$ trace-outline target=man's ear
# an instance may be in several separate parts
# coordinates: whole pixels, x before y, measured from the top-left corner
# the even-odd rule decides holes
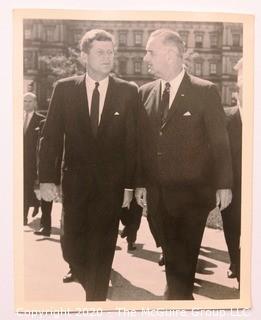
[[[81,61],[84,66],[87,65],[88,59],[88,54],[84,52],[81,52]]]
[[[167,54],[167,58],[171,63],[174,59],[175,62],[177,58],[177,50],[174,48],[169,48]]]

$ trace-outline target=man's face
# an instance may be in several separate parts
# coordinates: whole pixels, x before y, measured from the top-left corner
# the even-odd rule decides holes
[[[24,111],[29,112],[31,112],[35,110],[36,102],[35,98],[33,96],[27,95],[25,96],[24,97]]]
[[[87,69],[89,76],[93,78],[95,80],[101,80],[105,78],[111,71],[113,67],[114,59],[114,52],[113,43],[110,41],[100,41],[94,40],[91,47],[89,51],[85,56],[86,61],[87,65]]]
[[[144,58],[144,62],[148,63],[148,71],[156,77],[164,79],[168,73],[168,66],[166,56],[168,52],[168,47],[163,44],[160,38],[154,37],[156,38],[150,38],[148,41],[146,48],[146,54]]]

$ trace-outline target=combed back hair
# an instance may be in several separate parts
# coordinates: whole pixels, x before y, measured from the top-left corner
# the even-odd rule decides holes
[[[159,29],[151,33],[150,37],[152,38],[156,37],[160,37],[162,41],[163,44],[167,45],[171,45],[175,46],[178,50],[179,55],[182,57],[185,51],[185,44],[184,42],[178,33],[170,29]]]
[[[92,45],[93,41],[97,40],[98,41],[111,41],[115,46],[115,43],[113,35],[108,32],[104,30],[98,29],[93,29],[89,31],[85,33],[85,34],[82,38],[80,44],[80,50],[83,52],[88,53]]]

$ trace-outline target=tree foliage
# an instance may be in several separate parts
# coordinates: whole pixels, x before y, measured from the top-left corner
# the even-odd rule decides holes
[[[53,77],[54,75],[54,81],[58,80],[59,79],[69,77],[75,75],[83,74],[85,70],[83,65],[82,64],[80,58],[80,54],[75,50],[76,49],[68,48],[67,53],[63,54],[53,55],[45,55],[40,57],[40,62],[44,64],[44,69],[48,70]]]

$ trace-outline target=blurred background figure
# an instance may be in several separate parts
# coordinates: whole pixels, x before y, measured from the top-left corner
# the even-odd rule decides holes
[[[128,247],[128,251],[132,251],[136,249],[135,244],[134,246],[137,237],[137,233],[140,226],[143,208],[137,204],[136,200],[134,199],[133,199],[130,205],[130,209],[126,207],[122,209],[120,220],[123,225],[124,225],[124,229],[120,232],[121,238],[125,238],[127,239]]]
[[[31,92],[27,92],[24,96],[24,114],[23,118],[24,146],[24,225],[27,225],[28,221],[28,213],[30,207],[34,207],[33,216],[37,215],[39,208],[39,202],[34,192],[34,185],[37,178],[36,153],[37,144],[39,128],[40,121],[44,119],[44,117],[36,112],[37,100],[35,94]]]
[[[227,274],[229,278],[237,278],[238,282],[240,281],[240,245],[241,223],[241,183],[242,153],[242,123],[240,109],[242,106],[242,93],[243,79],[242,75],[243,69],[243,59],[241,58],[234,68],[238,74],[237,79],[238,79],[237,83],[239,91],[236,105],[226,109],[227,127],[230,143],[232,161],[232,165],[234,181],[232,190],[233,196],[231,204],[221,213],[222,215],[224,233],[230,258],[230,267]]]

